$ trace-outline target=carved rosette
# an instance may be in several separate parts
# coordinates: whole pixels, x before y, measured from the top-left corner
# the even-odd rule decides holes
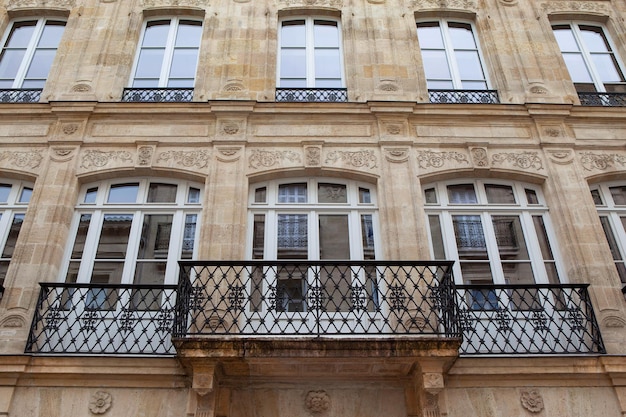
[[[591,152],[583,152],[580,157],[581,163],[584,169],[588,171],[597,170],[607,170],[610,168],[614,168],[616,164],[618,164],[623,167],[626,163],[626,156],[617,154],[595,154]]]
[[[52,151],[50,157],[52,161],[59,162],[65,162],[70,160],[75,156],[76,147],[52,147],[51,149]]]
[[[204,150],[195,150],[193,151],[166,151],[159,154],[157,162],[167,162],[174,163],[185,168],[206,168],[209,163],[209,153]]]
[[[243,148],[238,146],[216,146],[216,160],[223,162],[232,162],[236,161],[240,159]]]
[[[39,167],[43,158],[41,150],[35,150],[31,151],[6,151],[0,152],[0,161],[5,161],[9,164],[15,167],[23,169],[27,168],[31,169],[35,169]]]
[[[321,414],[329,410],[331,405],[330,397],[326,391],[322,390],[316,391],[309,391],[305,398],[305,408],[313,414]]]
[[[406,162],[409,157],[409,148],[392,147],[394,148],[383,148],[384,155],[386,160],[393,163],[397,163]]]
[[[560,150],[547,150],[547,154],[550,160],[555,163],[560,165],[564,165],[571,164],[574,159],[574,153],[570,150]]]
[[[418,9],[453,9],[476,12],[478,11],[478,6],[476,1],[470,0],[413,0],[411,4],[413,8]]]
[[[524,151],[526,152],[497,153],[492,156],[492,165],[499,165],[508,164],[514,167],[526,170],[532,168],[536,170],[540,170],[543,169],[543,163],[537,152]]]
[[[423,169],[430,168],[442,168],[447,161],[453,161],[459,164],[469,164],[469,162],[466,155],[458,152],[450,152],[446,151],[438,152],[428,150],[424,151],[418,151],[417,158],[419,167]]]
[[[219,129],[220,133],[227,136],[231,136],[236,135],[242,131],[243,120],[221,120]]]
[[[350,165],[356,168],[366,168],[373,169],[377,167],[377,159],[373,151],[369,150],[362,150],[360,151],[331,151],[326,154],[325,163],[328,164],[337,164],[338,162],[342,162],[346,165]]]
[[[142,145],[137,147],[137,166],[144,167],[148,167],[152,165],[152,161],[156,148],[154,145]]]
[[[321,162],[322,146],[304,146],[305,163],[305,167],[321,167]]]
[[[124,162],[132,162],[133,159],[131,153],[127,151],[110,151],[88,150],[82,154],[81,168],[89,169],[93,167],[97,168],[101,168],[115,161]]]
[[[473,163],[476,168],[487,168],[489,165],[487,149],[483,147],[473,147],[475,148],[470,148],[470,152]]]
[[[112,395],[105,391],[96,391],[92,396],[88,406],[89,410],[92,414],[99,415],[106,413],[111,407],[112,403]]]
[[[254,149],[251,154],[248,161],[250,168],[257,169],[270,168],[276,165],[281,165],[285,162],[289,162],[293,164],[300,164],[302,160],[301,155],[293,151],[271,151]]]
[[[541,412],[544,408],[543,398],[537,389],[523,389],[520,394],[520,400],[523,407],[527,410],[532,413],[537,413]]]

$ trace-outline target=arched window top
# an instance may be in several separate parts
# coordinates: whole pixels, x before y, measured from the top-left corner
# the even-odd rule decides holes
[[[458,180],[428,184],[423,187],[425,204],[436,206],[458,206],[462,205],[471,206],[490,206],[527,207],[546,207],[541,188],[536,185],[520,182],[515,182],[487,179],[477,179],[468,181]]]

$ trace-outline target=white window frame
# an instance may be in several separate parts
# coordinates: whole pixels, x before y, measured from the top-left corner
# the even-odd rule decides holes
[[[624,71],[624,65],[611,38],[608,34],[605,26],[596,22],[574,21],[556,21],[551,23],[551,27],[568,25],[580,51],[581,56],[596,89],[600,93],[606,92],[606,88],[594,63],[588,48],[582,38],[580,26],[590,26],[598,28],[601,30],[611,49],[609,52],[613,55],[615,62],[617,66],[616,70],[621,72],[623,78],[626,74]],[[621,82],[626,85],[626,81]],[[572,80],[573,84],[577,82]]]
[[[203,185],[188,181],[179,181],[155,177],[148,178],[128,178],[109,180],[87,184],[81,187],[78,203],[75,208],[74,218],[72,222],[59,281],[66,282],[71,261],[77,262],[71,258],[80,223],[81,216],[87,214],[91,215],[82,255],[79,266],[76,283],[91,283],[104,216],[114,214],[132,214],[133,217],[124,259],[119,259],[124,265],[120,284],[133,284],[136,267],[138,263],[138,252],[144,216],[155,214],[173,215],[167,258],[163,260],[166,264],[164,285],[177,284],[179,269],[177,263],[182,250],[185,233],[185,219],[187,215],[197,215],[192,258],[196,259],[200,224]],[[150,183],[168,184],[177,185],[176,203],[146,203],[148,187]],[[111,186],[128,183],[139,183],[136,203],[106,203]],[[187,203],[188,192],[191,187],[200,190],[200,197],[198,203]],[[87,191],[98,187],[95,203],[84,203]],[[181,232],[175,233],[175,229]]]
[[[10,191],[6,202],[0,202],[0,261],[10,263],[11,259],[10,257],[3,257],[13,220],[18,215],[25,216],[29,202],[22,202],[20,201],[23,190],[26,189],[33,190],[33,183],[25,181],[8,180],[3,178],[4,179],[0,179],[0,184],[5,185],[11,185],[11,191]],[[1,279],[0,284],[3,284],[4,278]]]
[[[204,29],[204,22],[199,18],[191,16],[162,16],[148,19],[144,21],[140,35],[129,82],[129,88],[143,88],[145,87],[133,87],[140,56],[143,49],[144,38],[147,27],[152,22],[170,20],[169,28],[161,69],[157,86],[145,88],[168,88],[167,85],[170,79],[170,72],[173,60],[174,48],[179,26],[181,21],[192,21],[200,23],[202,30]],[[199,63],[200,53],[202,45],[202,36],[201,34],[198,45],[198,54],[196,60],[196,66],[194,70],[194,86],[197,79],[197,72]]]
[[[423,23],[438,23],[442,36],[446,58],[451,76],[453,86],[452,90],[464,90],[457,61],[454,54],[454,50],[448,29],[448,23],[468,24],[471,28],[472,34],[476,47],[483,75],[487,90],[491,90],[492,86],[486,66],[486,62],[484,58],[474,22],[462,19],[447,19],[443,18],[435,19],[425,19],[416,20],[416,25]],[[420,52],[423,50],[420,45]]]
[[[346,82],[343,43],[341,22],[339,19],[325,16],[288,16],[290,17],[281,18],[278,23],[278,37],[277,68],[276,85],[280,88],[292,88],[281,86],[281,75],[280,71],[281,67],[282,48],[282,28],[284,22],[299,20],[304,20],[306,37],[305,46],[306,74],[306,87],[300,88],[320,88],[316,86],[315,65],[315,59],[314,30],[315,20],[319,20],[333,22],[337,24],[338,38],[340,61],[341,86],[336,88],[346,88]]]
[[[32,22],[36,21],[35,29],[23,56],[18,70],[13,80],[13,84],[11,88],[17,89],[22,88],[27,73],[29,69],[45,26],[48,21],[61,22],[66,26],[66,20],[61,18],[27,18],[11,21],[2,38],[2,49],[0,53],[5,49],[9,37],[13,29],[15,24],[26,22]],[[55,53],[55,60],[58,49],[58,44]],[[47,80],[49,74],[46,74],[46,82]]]
[[[436,259],[433,244],[433,238],[430,226],[429,216],[434,215],[438,216],[443,240],[444,250],[446,258],[455,260],[453,271],[456,283],[465,284],[461,270],[461,264],[454,231],[452,217],[458,215],[480,216],[484,234],[488,259],[477,261],[481,263],[489,263],[493,284],[498,285],[507,284],[495,236],[492,220],[493,216],[519,216],[531,267],[535,284],[550,284],[545,266],[546,262],[553,263],[561,283],[566,282],[566,275],[563,269],[554,233],[549,216],[549,211],[540,188],[529,183],[486,179],[475,179],[457,180],[429,183],[421,187],[423,191],[434,188],[438,199],[438,203],[425,203],[425,210],[430,252],[432,259]],[[447,186],[459,184],[473,184],[478,202],[474,204],[455,204],[448,201]],[[495,185],[513,186],[516,204],[489,204],[484,189],[484,184]],[[533,216],[541,216],[543,221],[553,258],[551,261],[545,260],[542,255],[538,237],[533,222]],[[534,191],[540,204],[527,204],[525,189]]]

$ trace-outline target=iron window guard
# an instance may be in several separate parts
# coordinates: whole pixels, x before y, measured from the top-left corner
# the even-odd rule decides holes
[[[43,89],[0,89],[0,103],[28,103],[39,102]]]
[[[124,102],[190,102],[193,98],[193,88],[125,88],[123,93],[122,100]]]
[[[626,93],[609,93],[587,92],[579,92],[578,95],[582,106],[594,106],[617,107],[622,107],[626,106]]]
[[[496,90],[446,90],[432,89],[428,91],[430,103],[444,104],[499,104],[499,98]]]
[[[280,102],[347,102],[348,100],[346,88],[276,88],[275,101]]]

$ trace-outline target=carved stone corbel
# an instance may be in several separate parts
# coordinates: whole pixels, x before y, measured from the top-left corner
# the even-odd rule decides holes
[[[207,365],[201,365],[193,367],[192,389],[200,396],[205,396],[210,393],[214,393],[217,389],[219,382],[219,378],[221,374],[221,369],[219,364],[211,364]]]

